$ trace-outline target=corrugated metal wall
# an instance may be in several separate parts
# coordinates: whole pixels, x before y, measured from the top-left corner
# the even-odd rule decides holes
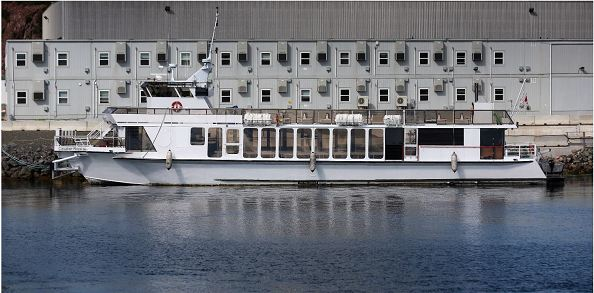
[[[220,7],[221,13],[217,38],[221,40],[270,40],[367,39],[496,39],[500,40],[539,39],[592,40],[593,30],[592,2],[405,2],[185,2],[64,2],[64,26],[63,39],[210,39],[216,5]],[[165,13],[164,6],[170,6],[172,13]],[[534,8],[535,16],[529,13],[530,7]]]

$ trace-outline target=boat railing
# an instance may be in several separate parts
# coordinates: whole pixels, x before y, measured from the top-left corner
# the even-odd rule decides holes
[[[59,149],[65,147],[75,147],[79,148],[98,147],[114,148],[115,147],[125,147],[125,139],[122,137],[118,137],[114,135],[109,136],[97,137],[89,137],[88,134],[84,134],[80,133],[75,130],[67,130],[57,129],[54,138],[54,148]]]
[[[514,123],[506,110],[369,110],[365,109],[353,110],[315,109],[316,110],[300,109],[251,109],[229,108],[195,109],[146,108],[132,108],[122,107],[120,108],[110,107],[103,113],[114,114],[144,114],[167,115],[243,115],[247,113],[265,113],[270,114],[273,123],[278,124],[336,124],[336,116],[339,114],[360,114],[363,119],[363,123],[369,125],[380,125],[385,123],[384,119],[386,115],[393,116],[400,116],[401,124],[408,125],[436,124],[439,125],[463,125],[474,124],[497,125],[512,124]]]
[[[536,145],[532,144],[512,144],[508,145],[505,145],[505,157],[515,159],[530,159],[535,158],[537,153],[537,149]]]

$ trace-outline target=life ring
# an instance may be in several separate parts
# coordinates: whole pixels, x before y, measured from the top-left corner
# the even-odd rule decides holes
[[[173,110],[173,111],[178,112],[182,109],[182,103],[179,101],[175,101],[173,102],[172,102],[171,106]]]

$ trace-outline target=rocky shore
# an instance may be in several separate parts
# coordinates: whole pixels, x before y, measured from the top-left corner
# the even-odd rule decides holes
[[[544,158],[548,160],[552,159],[556,162],[564,164],[564,175],[581,175],[592,174],[593,170],[593,147],[584,147],[584,148],[577,150],[572,151],[571,154],[566,155],[562,155],[552,158]]]

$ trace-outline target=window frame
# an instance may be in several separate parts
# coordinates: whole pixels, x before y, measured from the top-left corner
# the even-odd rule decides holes
[[[344,103],[350,102],[351,93],[350,88],[339,88],[339,102]],[[346,95],[343,94],[343,90],[349,91],[348,92],[348,94]],[[348,98],[347,100],[343,100],[343,96],[347,96]]]
[[[27,105],[28,103],[28,91],[24,90],[16,90],[15,93],[15,105],[19,106],[22,105]],[[18,93],[23,93],[26,95],[23,97],[19,97]],[[24,103],[19,103],[19,98],[23,99],[24,97]]]
[[[307,51],[301,51],[303,52],[299,52],[299,64],[302,66],[310,66],[311,64],[311,52]],[[306,57],[302,56],[305,54],[309,55]],[[307,60],[307,63],[303,63],[304,60]]]
[[[20,68],[28,67],[27,66],[27,53],[25,52],[15,52],[15,67]],[[24,55],[24,59],[20,60],[19,57],[19,55]],[[19,61],[25,62],[24,63],[23,65],[19,65]]]
[[[493,95],[493,101],[498,102],[504,102],[505,100],[505,88],[501,87],[497,88],[494,88]],[[501,99],[497,99],[497,96],[500,94],[497,94],[497,90],[501,90]]]
[[[263,103],[272,103],[272,90],[270,89],[260,89],[260,102]],[[268,101],[264,101],[263,99],[264,95],[263,91],[267,91],[269,92],[268,95],[269,100]]]
[[[65,51],[60,51],[56,53],[56,63],[57,67],[69,67],[69,52]],[[60,65],[60,61],[64,61],[67,63],[64,65]],[[66,55],[65,59],[62,58],[61,60],[60,55],[62,55],[64,54]]]
[[[220,57],[220,66],[223,67],[231,67],[232,65],[231,60],[232,52],[228,51],[222,51]],[[228,54],[228,57],[226,58],[223,57],[224,54]],[[228,64],[223,64],[224,61],[228,61]]]
[[[430,55],[431,57],[430,51],[423,50],[418,52],[418,65],[421,66],[430,66]],[[425,60],[426,58],[426,62],[425,64],[421,63],[421,60]],[[427,56],[422,58],[421,55],[422,54],[427,54]]]
[[[232,89],[228,88],[221,88],[220,91],[220,103],[223,104],[231,104],[232,102]],[[228,91],[228,96],[229,99],[226,103],[223,99],[224,95],[223,94],[224,91]],[[227,95],[225,95],[226,96],[227,98]]]
[[[419,102],[428,102],[429,100],[429,88],[418,88],[418,96]],[[422,90],[426,90],[427,91],[426,95],[426,99],[422,99],[422,95],[421,92]]]
[[[101,51],[99,52],[98,53],[98,67],[109,67],[110,65],[110,52],[106,51]],[[104,59],[102,59],[102,54],[107,54],[107,56],[106,60]],[[102,61],[107,61],[107,64],[101,64]]]
[[[306,103],[310,103],[312,99],[312,90],[310,89],[300,89],[300,93],[299,98],[300,96],[300,102]],[[302,98],[307,97],[308,97],[308,100],[306,101]],[[306,95],[304,95],[305,90],[306,91],[309,93]]]
[[[140,51],[138,57],[139,62],[138,63],[139,67],[151,67],[151,52],[149,51]],[[148,58],[144,59],[142,58],[143,54],[147,54]],[[149,63],[144,65],[143,65],[143,61],[147,61]]]
[[[69,105],[69,90],[68,90],[61,89],[57,90],[57,104],[60,105]],[[66,95],[66,98],[65,96],[66,102],[64,103],[60,102],[61,99],[63,98],[65,98],[60,96],[60,93],[64,93],[65,91]]]
[[[378,51],[378,66],[386,67],[390,66],[390,52],[388,51]],[[384,58],[380,57],[383,55],[381,54],[386,54],[386,57]],[[382,64],[382,60],[385,60],[386,63],[384,64]]]
[[[272,66],[272,52],[264,51],[262,52],[260,52],[260,63],[259,61],[260,66],[267,67]],[[268,64],[263,64],[263,61],[266,60],[268,61]],[[268,54],[268,57],[266,58],[263,57],[265,56],[263,55]]]
[[[467,56],[466,51],[455,51],[455,56],[456,66],[466,66],[467,64],[466,59]],[[458,54],[464,54],[463,59],[458,56]],[[463,60],[463,63],[459,63],[460,60]]]
[[[503,66],[505,65],[504,62],[505,55],[503,50],[499,50],[497,51],[493,51],[493,65],[496,66]],[[497,53],[501,53],[501,57],[500,58],[497,58]],[[497,63],[497,60],[500,59],[501,61],[501,63]]]
[[[466,88],[464,88],[460,87],[462,88],[456,88],[455,90],[456,98],[456,102],[465,102],[466,100]],[[462,98],[464,99],[460,99],[460,96],[464,97]],[[460,91],[463,91],[463,93],[460,93]]]
[[[350,55],[350,51],[339,51],[338,54],[338,66],[347,67],[351,66],[350,65],[350,59],[351,61]],[[347,56],[344,58],[343,59],[342,54],[346,54]],[[342,63],[343,60],[346,60],[347,63]]]
[[[148,103],[147,102],[148,95],[145,93],[143,89],[140,89],[139,92],[139,103],[144,104]],[[143,99],[144,97],[144,101],[143,103]]]
[[[378,88],[378,102],[381,103],[389,103],[390,101],[390,90],[387,86],[386,88]],[[387,100],[383,101],[382,100],[382,96],[388,97],[387,98]],[[387,93],[382,95],[382,91],[385,90],[387,91]]]
[[[192,67],[192,52],[188,51],[182,51],[181,53],[180,51],[179,59],[180,67]],[[186,61],[189,63],[186,65],[184,65],[184,61]],[[184,59],[184,55],[188,56],[186,57],[188,58]]]
[[[99,98],[98,100],[99,104],[110,104],[110,90],[104,89],[100,90],[98,90],[98,98]],[[102,102],[101,99],[101,93],[103,92],[107,92],[107,102]]]

